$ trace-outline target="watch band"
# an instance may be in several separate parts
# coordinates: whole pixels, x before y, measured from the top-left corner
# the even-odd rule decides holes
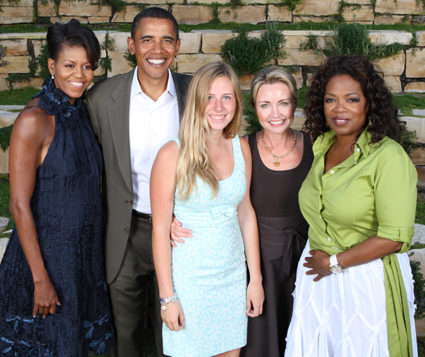
[[[339,265],[339,263],[337,259],[337,254],[333,255],[331,255],[330,258],[330,267],[334,266]]]
[[[330,256],[330,270],[334,275],[342,273],[344,269],[343,268],[339,263],[337,259],[337,254],[335,255]]]

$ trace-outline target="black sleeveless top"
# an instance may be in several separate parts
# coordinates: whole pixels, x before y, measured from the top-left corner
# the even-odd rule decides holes
[[[266,167],[260,158],[255,134],[249,136],[248,140],[252,155],[252,178],[250,191],[252,204],[256,212],[260,239],[261,268],[263,279],[263,285],[266,298],[264,302],[263,314],[255,319],[249,319],[248,330],[247,346],[242,349],[241,357],[255,357],[260,356],[283,357],[286,345],[285,339],[292,315],[293,299],[292,294],[295,286],[296,272],[299,260],[308,238],[308,225],[301,213],[298,200],[298,192],[312,164],[313,157],[311,140],[307,134],[303,132],[304,146],[303,155],[300,164],[293,169],[282,171],[275,171]]]
[[[304,141],[304,147],[302,159],[299,165],[295,168],[283,171],[277,171],[267,168],[262,161],[258,150],[255,133],[249,136],[249,143],[252,155],[252,177],[250,193],[252,203],[258,217],[284,217],[288,219],[292,222],[291,226],[295,226],[305,221],[300,210],[298,200],[298,193],[305,178],[312,165],[313,159],[312,144],[308,134],[302,132]]]

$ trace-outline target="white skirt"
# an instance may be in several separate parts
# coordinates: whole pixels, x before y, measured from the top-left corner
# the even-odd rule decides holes
[[[306,275],[307,268],[303,265],[310,249],[308,241],[298,264],[294,300],[293,315],[286,339],[287,343],[285,357],[380,357],[389,356],[386,314],[384,269],[382,260],[378,259],[368,263],[346,269],[341,274],[328,276],[317,282],[312,282],[316,275]],[[417,357],[417,345],[414,316],[415,310],[414,300],[413,279],[409,259],[406,253],[397,255],[399,262],[407,295],[410,314],[410,318],[414,356]]]

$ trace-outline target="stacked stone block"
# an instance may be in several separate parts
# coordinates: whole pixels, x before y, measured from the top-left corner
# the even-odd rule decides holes
[[[419,47],[401,52],[395,56],[376,61],[376,63],[384,73],[387,84],[393,92],[425,92],[425,31],[415,32]],[[210,62],[221,60],[221,47],[224,42],[237,34],[227,30],[195,30],[189,33],[180,32],[181,44],[180,51],[173,66],[177,72],[182,73],[192,74],[203,65]],[[331,35],[331,31],[282,31],[286,38],[286,58],[277,58],[272,64],[296,67],[294,75],[299,86],[309,85],[317,68],[326,60],[324,55],[313,50],[302,50],[301,45],[306,41],[308,35],[315,35],[320,48],[324,48],[326,37]],[[0,68],[0,90],[7,89],[5,78],[10,74],[19,73],[29,73],[28,65],[30,58],[29,46],[33,47],[35,56],[39,55],[45,39],[45,33],[32,33],[30,34],[0,34],[0,44],[6,49],[4,59],[8,62],[6,66]],[[108,55],[112,60],[112,71],[108,73],[108,77],[129,71],[132,67],[124,57],[127,51],[127,39],[130,34],[122,32],[109,32],[109,36],[114,42],[114,51],[109,50]],[[390,44],[396,42],[408,45],[412,39],[413,35],[407,32],[391,31],[370,31],[369,36],[374,43]],[[39,87],[42,83],[42,78],[31,78],[29,85]],[[101,44],[105,41],[106,31],[95,31]],[[247,36],[260,38],[262,31],[250,31]],[[96,76],[103,76],[102,68],[98,68],[95,73]],[[15,83],[14,88],[26,86],[29,83]],[[102,50],[102,57],[106,57],[106,52]],[[249,87],[249,78],[245,84]]]
[[[117,12],[106,2],[101,0],[94,1],[86,0],[55,1],[29,0],[6,0],[1,3],[0,24],[29,23],[33,21],[35,17],[49,18],[52,22],[59,21],[65,22],[72,18],[76,18],[85,23],[100,23],[105,22],[130,23],[135,15],[143,8],[151,6],[159,6],[171,11],[178,21],[183,24],[197,24],[209,22],[214,19],[213,6],[218,10],[218,18],[223,22],[250,23],[254,24],[263,23],[268,20],[291,23],[297,23],[306,21],[325,22],[343,18],[348,22],[356,21],[365,24],[386,24],[418,22],[422,24],[425,20],[425,10],[422,5],[415,0],[355,0],[351,1],[333,0],[303,0],[292,10],[278,0],[241,0],[239,7],[232,4],[230,0],[205,0],[201,1],[187,0],[150,0],[146,2],[141,0],[122,0],[128,4],[124,10]]]

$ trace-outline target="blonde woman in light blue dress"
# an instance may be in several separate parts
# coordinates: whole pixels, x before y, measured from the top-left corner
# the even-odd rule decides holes
[[[251,156],[248,143],[237,136],[242,118],[242,102],[237,76],[227,64],[219,62],[205,65],[195,75],[189,88],[188,99],[181,127],[180,138],[170,142],[160,149],[152,170],[151,183],[151,195],[153,230],[153,254],[162,308],[164,354],[175,357],[238,356],[247,339],[247,316],[255,317],[261,314],[264,297],[260,267],[259,243],[256,216],[250,201],[249,190],[251,175]],[[192,238],[177,248],[170,248],[170,229],[173,213],[180,222],[192,231]],[[246,278],[246,260],[250,277],[248,288]]]

